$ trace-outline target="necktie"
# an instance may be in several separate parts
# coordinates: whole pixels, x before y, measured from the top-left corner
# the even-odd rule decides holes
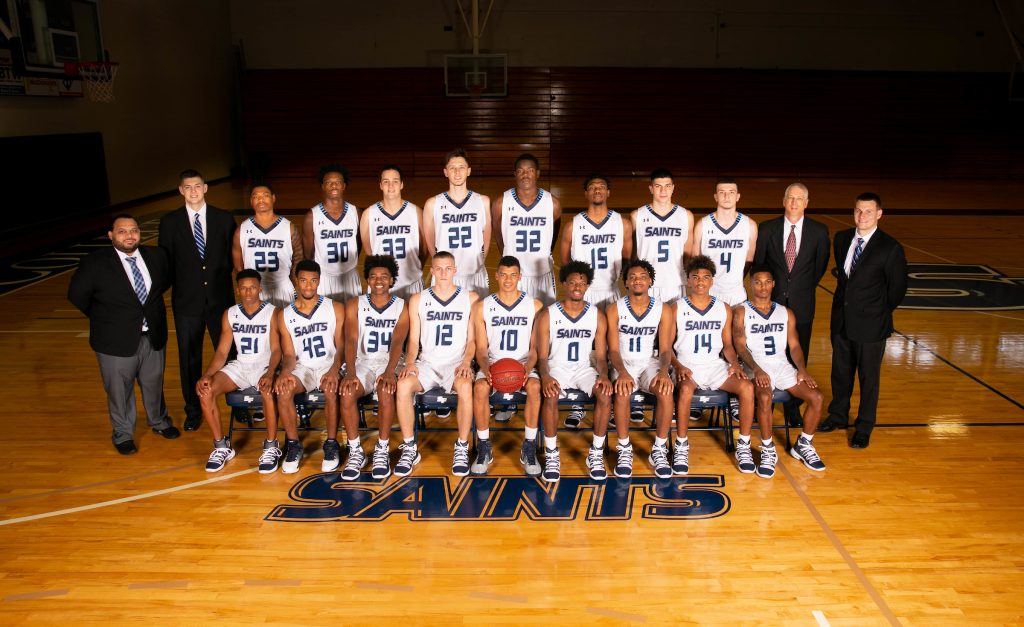
[[[143,276],[137,264],[137,260],[133,257],[125,257],[130,265],[133,278],[134,290],[140,302],[144,304],[147,298],[148,293]],[[144,330],[148,325],[147,321],[143,318],[143,326]]]
[[[785,257],[788,270],[791,272],[793,268],[797,254],[796,245],[796,240],[795,231],[796,225],[791,225],[791,230],[787,239],[785,250]]]
[[[194,220],[193,227],[193,232],[200,258],[205,260],[205,240],[199,214],[197,213]]]
[[[853,253],[850,270],[850,275],[852,275],[858,263],[860,257],[862,253],[864,240],[863,238],[857,237],[857,245]]]

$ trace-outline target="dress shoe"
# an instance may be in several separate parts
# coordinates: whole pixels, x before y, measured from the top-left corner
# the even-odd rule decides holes
[[[818,425],[816,431],[820,433],[826,433],[831,432],[837,429],[847,429],[847,423],[840,418],[836,417],[829,417]]]
[[[190,415],[186,417],[183,426],[185,431],[197,431],[202,423],[202,416],[194,415]]]
[[[116,449],[120,454],[125,455],[131,455],[139,452],[133,440],[128,440],[123,442],[115,443],[114,445]]]
[[[180,436],[180,432],[177,428],[171,425],[163,429],[152,428],[153,432],[158,434],[167,439],[175,439]]]
[[[853,434],[850,443],[850,447],[856,449],[863,449],[869,447],[870,433],[857,432]]]

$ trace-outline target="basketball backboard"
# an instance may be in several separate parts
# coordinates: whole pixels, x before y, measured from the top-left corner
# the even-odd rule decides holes
[[[450,54],[445,56],[445,79],[446,95],[450,97],[507,97],[507,54]]]

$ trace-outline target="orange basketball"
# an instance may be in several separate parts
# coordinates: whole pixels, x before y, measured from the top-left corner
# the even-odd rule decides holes
[[[526,377],[526,373],[524,365],[515,359],[509,358],[503,358],[492,363],[489,370],[493,389],[498,392],[507,393],[517,392],[525,386]]]

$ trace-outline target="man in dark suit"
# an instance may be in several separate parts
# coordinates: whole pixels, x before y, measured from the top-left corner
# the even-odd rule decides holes
[[[159,244],[167,253],[171,266],[172,304],[177,342],[180,380],[185,413],[184,430],[191,431],[197,430],[202,422],[202,411],[195,384],[203,373],[203,354],[204,332],[208,331],[214,347],[218,345],[221,328],[221,318],[225,310],[234,304],[232,277],[231,243],[236,224],[230,213],[207,204],[204,197],[208,187],[199,172],[190,169],[181,172],[179,191],[185,199],[185,205],[162,217],[159,228]]]
[[[163,294],[169,286],[169,266],[163,249],[139,245],[141,238],[137,221],[127,213],[115,217],[108,235],[113,248],[98,250],[83,259],[70,282],[67,298],[90,319],[90,345],[96,353],[104,386],[107,393],[113,443],[119,453],[126,455],[138,452],[133,439],[137,416],[133,382],[138,379],[149,424],[155,432],[168,439],[178,438],[180,433],[168,416],[163,393],[163,377],[168,329]]]
[[[851,448],[867,448],[875,421],[879,391],[880,371],[886,343],[893,330],[893,312],[903,300],[907,287],[907,264],[903,247],[898,241],[876,227],[883,212],[880,197],[873,193],[864,193],[857,197],[854,215],[856,228],[842,231],[835,235],[834,254],[837,265],[834,271],[838,281],[832,304],[831,333],[833,352],[831,379],[833,399],[828,408],[829,417],[817,429],[822,432],[847,428],[855,372],[860,381],[860,400],[854,433],[850,442]]]
[[[801,183],[793,183],[786,188],[783,200],[785,215],[760,223],[753,264],[769,266],[776,280],[771,299],[789,308],[794,313],[797,334],[805,361],[809,360],[809,348],[815,311],[816,289],[828,266],[830,241],[827,227],[822,223],[805,216],[809,195],[807,187]],[[791,427],[803,427],[799,409],[801,401],[795,398],[784,405],[785,418]]]

